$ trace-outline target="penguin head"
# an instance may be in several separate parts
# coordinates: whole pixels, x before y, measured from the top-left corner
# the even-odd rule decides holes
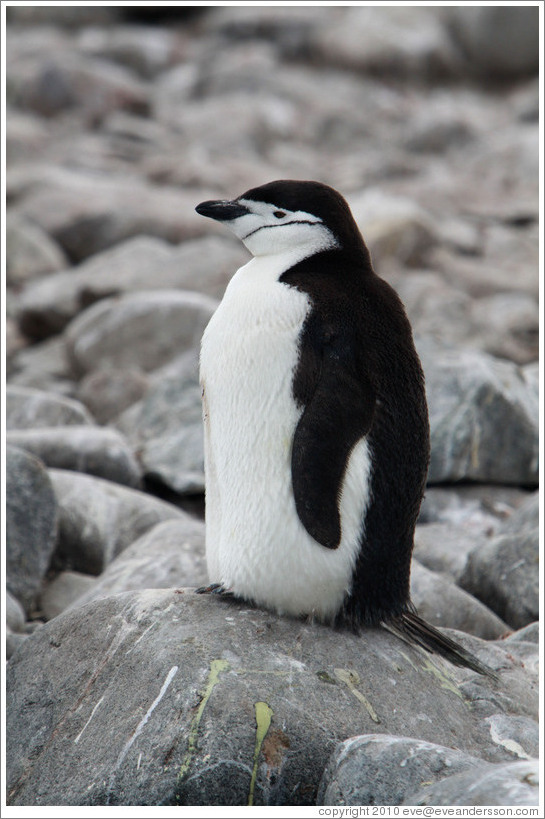
[[[196,207],[196,211],[200,214],[226,223],[254,256],[264,256],[293,250],[306,247],[309,255],[356,242],[364,243],[345,200],[335,189],[318,182],[290,180],[279,180],[249,190],[234,200],[215,200],[203,202]]]

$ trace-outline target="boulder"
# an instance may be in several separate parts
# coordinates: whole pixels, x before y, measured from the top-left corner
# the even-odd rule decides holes
[[[93,425],[93,420],[88,411],[80,402],[40,390],[27,387],[8,385],[6,389],[6,429],[11,430],[26,430],[41,427],[49,427],[75,425]]]
[[[466,70],[492,82],[500,80],[512,80],[528,74],[537,74],[539,63],[539,20],[537,7],[525,6],[477,6],[473,7],[453,7],[445,8],[447,25],[453,41],[465,59]]]
[[[424,619],[436,626],[457,629],[488,640],[496,639],[509,631],[509,626],[492,611],[469,594],[458,587],[455,583],[436,572],[430,570],[413,560],[411,571],[411,598],[419,613]]]
[[[22,294],[18,312],[21,326],[30,338],[42,338],[61,331],[80,310],[98,300],[128,292],[171,289],[195,290],[220,299],[230,277],[249,257],[243,246],[227,238],[213,235],[185,242],[174,247],[158,237],[150,236],[136,236],[121,242],[114,247],[95,254],[70,270],[65,270],[28,285]]]
[[[24,609],[16,598],[8,591],[6,591],[6,626],[13,632],[23,632],[24,630],[26,618]]]
[[[461,751],[412,738],[388,735],[367,734],[353,737],[340,744],[331,758],[322,778],[317,804],[328,805],[515,805],[537,804],[537,759],[527,763],[500,763],[495,765]],[[523,777],[531,772],[529,780],[523,785]],[[492,786],[503,783],[499,790],[494,791]],[[447,793],[451,801],[443,801]],[[507,780],[502,783],[502,775]],[[514,779],[519,787],[514,787]]]
[[[538,483],[538,413],[539,395],[534,383],[529,383],[523,370],[515,365],[472,350],[442,348],[421,339],[417,344],[425,374],[431,427],[431,459],[428,480],[431,484],[467,480],[503,484],[534,486]]]
[[[49,474],[59,505],[59,529],[55,557],[56,567],[60,570],[67,569],[95,575],[100,573],[115,557],[141,535],[160,521],[183,516],[182,512],[172,505],[139,491],[92,476],[58,469],[50,469]]]
[[[67,266],[67,258],[60,248],[41,228],[29,221],[19,217],[15,214],[11,214],[6,222],[6,281],[8,285],[19,286],[28,280],[45,274],[62,270]]]
[[[152,527],[119,554],[92,583],[82,596],[73,600],[73,605],[78,607],[97,600],[127,591],[192,586],[199,587],[207,584],[208,580],[205,558],[205,535],[203,522],[186,515],[182,515],[171,520],[166,520]]]
[[[84,595],[94,583],[94,577],[78,572],[66,571],[60,573],[51,581],[47,584],[39,599],[39,606],[44,619],[51,620]]]
[[[415,535],[414,557],[424,566],[428,569],[446,575],[456,582],[463,573],[469,552],[476,548],[480,548],[487,540],[482,534],[474,532],[469,526],[457,526],[451,523],[441,522],[443,523],[430,523],[417,525]]]
[[[44,427],[12,431],[7,433],[7,442],[37,456],[49,467],[87,473],[118,483],[132,487],[139,487],[141,483],[141,470],[133,452],[122,435],[115,430],[88,425],[72,425],[68,426]]]
[[[437,10],[429,7],[352,7],[323,26],[317,28],[312,42],[320,61],[333,66],[378,76],[391,75],[405,80],[409,77],[436,81],[452,74],[457,67],[457,59]]]
[[[66,331],[67,349],[75,370],[80,373],[95,370],[117,368],[139,368],[145,371],[154,370],[192,348],[198,348],[204,330],[217,306],[217,302],[204,295],[189,291],[164,290],[127,294],[119,298],[105,299],[90,307],[73,320]]]
[[[524,715],[537,710],[537,678],[498,645],[453,633],[501,670],[501,698],[488,680],[409,647],[384,630],[367,630],[360,636],[272,614],[187,590],[147,590],[116,595],[63,613],[32,634],[9,663],[7,685],[7,799],[9,805],[315,805],[318,786],[326,764],[338,741],[371,731],[457,746],[459,751],[496,763],[512,759],[508,749],[491,741],[489,727],[469,703],[494,701],[494,712]]]
[[[83,114],[92,122],[94,118],[99,120],[112,110],[122,107],[142,113],[148,109],[147,87],[135,78],[133,74],[122,66],[97,58],[87,58],[68,49],[61,49],[58,53],[23,55],[11,65],[8,97],[13,105],[46,117],[55,117],[73,108],[83,108]]]
[[[42,462],[34,456],[15,447],[8,446],[6,452],[6,571],[7,589],[25,609],[27,613],[31,612],[50,563],[54,551],[57,531],[58,511],[56,497],[48,474]]]
[[[461,586],[487,605],[514,628],[522,628],[539,618],[539,547],[538,496],[536,492],[506,523],[488,543],[469,553],[466,566],[459,580]]]
[[[204,489],[204,453],[201,395],[195,351],[176,360],[169,366],[155,373],[154,382],[142,400],[132,406],[115,420],[116,427],[124,434],[134,450],[138,452],[146,479],[158,488],[165,487],[179,495],[202,493]]]
[[[207,198],[207,190],[189,190],[152,186],[125,172],[102,174],[56,167],[50,167],[32,181],[22,200],[17,205],[17,212],[38,224],[57,241],[72,260],[76,262],[134,236],[145,234],[159,237],[175,244],[185,240],[209,234],[202,218],[194,212],[195,205]]]
[[[540,764],[536,758],[531,760],[480,767],[444,779],[431,786],[426,786],[401,804],[444,806],[459,805],[472,806],[479,805],[520,806],[539,805]]]
[[[56,335],[42,342],[25,347],[16,353],[10,360],[9,379],[9,385],[30,388],[58,396],[74,397],[75,385],[67,358],[65,340],[61,335]],[[39,425],[47,425],[47,418],[44,423]]]
[[[91,412],[99,424],[106,424],[143,397],[151,384],[147,374],[135,367],[119,369],[93,370],[80,380],[77,390],[77,397]]]

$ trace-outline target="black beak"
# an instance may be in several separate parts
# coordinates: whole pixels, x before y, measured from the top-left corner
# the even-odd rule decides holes
[[[211,200],[199,204],[195,209],[198,214],[220,221],[229,221],[250,213],[249,209],[235,201]]]

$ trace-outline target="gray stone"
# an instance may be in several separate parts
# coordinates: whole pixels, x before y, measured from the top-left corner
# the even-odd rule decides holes
[[[60,573],[51,581],[46,586],[39,599],[39,606],[45,620],[50,620],[57,616],[84,595],[94,583],[94,577],[78,572],[66,571]]]
[[[39,114],[45,117],[54,117],[70,109],[79,107],[90,120],[102,117],[115,108],[125,108],[143,113],[148,109],[147,88],[135,78],[133,74],[123,67],[114,63],[96,58],[86,58],[63,48],[59,53],[28,55],[16,61],[11,67],[8,97],[13,105]]]
[[[180,40],[177,32],[162,27],[142,26],[111,25],[107,27],[87,27],[80,31],[77,43],[78,47],[84,54],[121,63],[145,78],[153,77],[170,66],[179,56]]]
[[[57,503],[50,479],[42,462],[35,457],[9,445],[6,451],[6,571],[7,589],[23,606],[27,613],[31,611],[54,552],[58,517]]]
[[[141,471],[134,454],[124,437],[116,430],[86,425],[80,426],[73,425],[69,426],[44,427],[7,432],[7,442],[37,456],[49,467],[87,473],[118,483],[133,487],[139,487],[141,482]]]
[[[332,65],[374,75],[393,75],[405,78],[409,76],[434,80],[452,74],[457,65],[456,57],[436,9],[420,7],[351,7],[316,31],[313,44],[320,59]]]
[[[49,138],[49,131],[44,121],[35,115],[19,111],[13,108],[8,108],[5,119],[6,137],[6,161],[8,168],[17,162],[33,161],[38,154],[46,149]]]
[[[526,511],[523,507],[514,515],[509,523],[510,531],[504,534],[500,534],[482,547],[469,553],[465,570],[459,580],[460,585],[487,605],[514,628],[521,628],[539,618],[539,528],[524,527]],[[513,531],[514,519],[520,520],[522,524],[520,531]],[[529,503],[534,504],[534,498]]]
[[[95,575],[100,573],[116,556],[145,532],[159,522],[167,519],[180,517],[183,513],[175,507],[142,492],[95,477],[63,470],[50,469],[49,474],[59,503],[59,532],[55,558],[59,569],[67,569]]]
[[[16,598],[8,591],[6,591],[6,626],[13,632],[23,632],[26,618],[24,609]]]
[[[447,22],[454,41],[466,59],[466,67],[470,72],[479,74],[490,81],[504,80],[537,73],[539,64],[539,26],[538,9],[526,6],[488,6],[464,7],[445,8]]]
[[[483,544],[486,540],[481,534],[474,531],[469,527],[456,526],[451,523],[430,523],[417,525],[415,535],[414,557],[424,566],[430,570],[442,573],[456,582],[463,573],[469,552]]]
[[[379,270],[381,263],[393,256],[401,264],[416,266],[424,263],[428,252],[436,242],[433,220],[418,204],[407,198],[389,195],[377,188],[370,188],[361,194],[350,197],[349,202],[352,213],[361,230],[372,256],[374,263]]]
[[[67,350],[77,372],[88,372],[93,370],[129,367],[137,367],[145,371],[154,370],[192,348],[198,348],[204,330],[217,306],[217,302],[204,295],[189,291],[164,290],[127,294],[117,299],[105,299],[90,307],[71,322],[66,331]]]
[[[6,627],[6,660],[10,660],[11,658],[28,637],[27,634],[12,631],[9,627]]]
[[[492,767],[489,763],[461,751],[413,738],[385,734],[366,734],[347,739],[337,747],[324,772],[320,785],[317,802],[321,805],[401,805],[407,794],[411,794],[425,782],[437,782],[447,776],[470,770],[487,770]]]
[[[499,358],[505,358],[520,364],[526,364],[539,358],[539,301],[530,294],[520,293],[499,293],[489,297],[473,301],[471,311],[474,322],[480,329],[482,349]]]
[[[99,424],[105,424],[120,414],[143,397],[150,385],[148,376],[137,369],[123,368],[94,371],[85,376],[78,384],[77,397],[91,412]]]
[[[157,236],[174,244],[211,233],[204,220],[194,212],[195,204],[207,198],[207,190],[182,191],[166,187],[155,187],[125,173],[99,174],[51,167],[35,180],[17,207],[17,212],[36,222],[60,244],[71,259],[78,261],[127,239],[142,234]]]
[[[197,587],[206,585],[208,581],[204,551],[204,523],[187,515],[155,525],[118,555],[93,582],[84,595],[73,603],[78,607],[111,595],[133,590],[138,590],[193,586]]]
[[[477,676],[468,670],[455,669],[404,644],[384,630],[367,630],[360,636],[286,618],[187,590],[147,590],[116,595],[61,614],[28,639],[8,665],[7,750],[7,789],[9,805],[242,805],[315,805],[317,788],[326,762],[339,741],[370,730],[449,745],[455,742],[459,751],[501,763],[512,757],[503,746],[491,743],[489,725],[477,718],[460,690]],[[492,712],[519,715],[537,707],[537,691],[531,688],[529,672],[515,664],[501,647],[453,633],[502,666],[501,701]],[[481,698],[499,698],[488,679],[480,678],[473,685]]]
[[[28,286],[22,295],[19,310],[19,320],[24,331],[34,339],[61,331],[83,307],[101,299],[128,292],[169,289],[196,290],[218,298],[222,296],[226,285],[235,270],[247,261],[248,255],[242,246],[222,237],[210,236],[185,242],[175,248],[158,238],[149,236],[136,236],[97,254],[69,271],[61,272]]]
[[[419,613],[423,618],[435,626],[451,628],[466,632],[487,640],[494,640],[509,631],[509,627],[495,614],[471,595],[459,588],[454,583],[437,572],[431,571],[413,560],[411,572],[411,598]]]
[[[125,411],[115,422],[118,429],[124,434],[131,445],[139,454],[146,478],[169,488],[179,494],[191,494],[204,492],[204,459],[201,390],[198,381],[196,354],[191,353],[156,374],[156,379],[142,400]]]
[[[75,387],[66,354],[65,339],[59,335],[50,338],[40,343],[34,344],[18,351],[12,358],[10,362],[9,382],[11,386],[27,387],[45,392],[65,395],[72,398]]]
[[[80,402],[43,391],[27,387],[8,385],[6,389],[6,429],[23,430],[44,427],[93,424],[93,420],[87,410]]]
[[[49,273],[64,269],[67,265],[66,257],[58,245],[38,226],[12,213],[6,221],[6,280],[8,285],[20,285],[29,279]]]
[[[503,747],[512,754],[514,759],[530,759],[539,757],[539,723],[535,720],[525,716],[510,716],[503,713],[497,713],[484,720],[489,726],[491,738],[494,743]]]
[[[538,483],[538,394],[533,384],[528,383],[523,370],[510,362],[501,361],[485,354],[469,350],[442,348],[421,339],[417,343],[425,374],[430,416],[431,438],[431,459],[428,480],[431,484],[464,480],[532,486]]]
[[[513,512],[517,508],[528,499],[529,492],[515,487],[487,485],[459,485],[449,487],[427,486],[418,522],[423,524],[434,523],[444,523],[471,532],[477,537],[487,537],[494,533]]]
[[[528,495],[524,502],[504,520],[499,531],[503,535],[511,534],[530,533],[539,528],[540,519],[539,517],[540,495],[539,490]]]
[[[453,806],[457,805],[474,806],[487,805],[516,806],[539,805],[539,763],[537,759],[481,767],[444,779],[431,786],[427,786],[401,804],[414,805]]]
[[[404,305],[415,335],[420,336],[430,336],[448,344],[480,347],[480,329],[471,316],[471,299],[466,293],[447,284],[441,275],[429,271],[409,270],[405,267],[397,269],[397,264],[401,259],[395,259],[396,267],[393,272],[386,267],[384,276],[397,292]]]
[[[515,642],[531,642],[539,645],[539,622],[536,621],[508,635],[505,639],[508,642],[514,641]]]

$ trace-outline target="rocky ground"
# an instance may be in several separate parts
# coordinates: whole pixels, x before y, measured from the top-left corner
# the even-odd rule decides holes
[[[537,8],[220,7],[181,12],[71,6],[8,8],[7,145],[7,484],[8,798],[11,805],[537,805],[538,519],[538,150]],[[433,658],[378,630],[357,637],[191,593],[205,581],[202,428],[197,366],[199,340],[230,276],[248,254],[216,225],[195,215],[194,206],[205,198],[231,197],[273,178],[315,178],[339,188],[348,199],[380,273],[395,286],[407,307],[426,374],[432,436],[430,479],[417,530],[411,594],[423,617],[449,630],[500,673],[497,684]]]

